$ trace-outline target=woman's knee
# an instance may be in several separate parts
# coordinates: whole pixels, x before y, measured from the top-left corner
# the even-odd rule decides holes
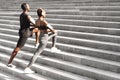
[[[56,29],[54,32],[55,35],[58,35],[58,31]]]

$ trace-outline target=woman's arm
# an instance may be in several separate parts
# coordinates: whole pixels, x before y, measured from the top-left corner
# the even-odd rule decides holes
[[[52,26],[46,21],[45,20],[46,25],[49,30],[50,31],[54,33],[55,33],[55,29],[52,27],[54,26]]]

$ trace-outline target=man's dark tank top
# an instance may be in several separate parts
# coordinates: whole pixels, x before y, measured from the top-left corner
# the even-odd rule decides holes
[[[28,14],[22,13],[20,16],[20,30],[26,29],[30,27],[30,22],[28,18]]]
[[[47,30],[49,28],[46,26],[38,26],[39,30]]]

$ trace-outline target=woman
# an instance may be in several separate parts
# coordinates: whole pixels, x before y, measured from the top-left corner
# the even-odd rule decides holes
[[[39,39],[40,40],[36,42],[39,42],[40,44],[37,49],[32,58],[30,61],[30,62],[26,68],[25,71],[25,73],[33,73],[35,72],[30,69],[30,68],[34,62],[35,62],[37,58],[43,51],[47,44],[48,40],[52,37],[52,49],[51,47],[52,52],[60,52],[60,50],[58,50],[55,46],[56,41],[57,37],[56,39],[57,33],[58,32],[54,29],[53,28],[49,23],[45,20],[46,14],[45,10],[44,10],[41,8],[37,10],[38,19],[36,21],[36,28],[37,26],[40,31],[40,36],[38,37]],[[35,39],[37,40],[37,38]]]

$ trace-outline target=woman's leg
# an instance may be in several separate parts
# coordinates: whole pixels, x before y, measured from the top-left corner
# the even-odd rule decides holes
[[[48,39],[52,38],[52,47],[57,47],[55,46],[57,39],[57,34],[58,34],[56,30],[55,33],[51,33],[49,34],[49,38]]]
[[[47,44],[48,40],[48,34],[46,34],[44,35],[43,33],[42,37],[39,38],[41,38],[40,43],[40,44],[37,49],[30,61],[27,67],[31,67],[32,65],[32,63],[33,65],[39,55],[42,53]]]
[[[51,52],[60,52],[62,51],[56,48],[57,35],[58,34],[56,30],[55,33],[50,33],[49,35],[49,39],[52,38],[52,45]]]

